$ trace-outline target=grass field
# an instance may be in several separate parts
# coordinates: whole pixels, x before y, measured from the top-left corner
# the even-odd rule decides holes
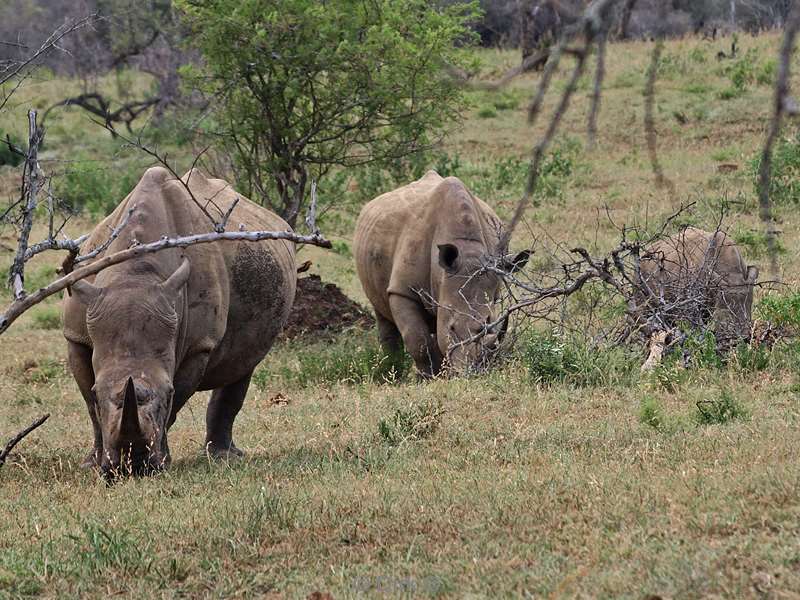
[[[740,354],[726,366],[709,363],[688,371],[667,365],[650,377],[638,374],[641,356],[615,349],[557,366],[551,382],[536,369],[537,356],[523,347],[508,364],[484,376],[418,383],[409,374],[389,384],[370,378],[377,342],[375,332],[349,332],[332,341],[282,344],[259,367],[234,433],[247,458],[231,464],[209,462],[201,453],[204,430],[204,394],[191,400],[169,434],[174,467],[157,477],[125,481],[110,488],[77,466],[91,444],[89,419],[67,367],[55,298],[27,313],[0,341],[0,442],[46,411],[53,417],[26,440],[0,472],[0,597],[306,597],[318,590],[337,599],[367,597],[800,598],[800,347],[789,342],[764,355]],[[585,149],[585,125],[592,78],[586,77],[555,146],[556,165],[514,246],[523,247],[532,234],[601,251],[613,247],[618,235],[605,216],[606,205],[616,223],[657,223],[683,202],[698,202],[686,221],[710,224],[722,199],[733,202],[728,222],[748,258],[769,278],[751,173],[769,117],[778,35],[741,38],[739,59],[719,62],[714,57],[731,42],[669,41],[660,73],[656,114],[660,159],[677,189],[674,197],[654,186],[642,130],[644,80],[651,44],[612,44],[596,149]],[[474,106],[462,128],[452,132],[430,165],[457,174],[502,214],[508,214],[523,187],[525,160],[544,125],[526,126],[525,107],[538,79],[536,75],[521,78],[502,93],[470,92]],[[56,171],[77,158],[113,174],[140,173],[148,161],[126,152],[77,110],[51,115],[44,165]],[[303,249],[299,258],[314,260],[313,271],[364,301],[349,252],[356,198],[325,215],[338,252]],[[0,122],[0,130],[23,134],[28,104],[44,108],[76,84],[42,78],[27,84]],[[778,208],[783,253],[779,256],[785,295],[800,279],[797,205],[789,197]],[[484,78],[495,78],[518,58],[514,52],[483,51]],[[59,258],[38,258],[31,266],[32,286],[53,276]],[[0,167],[0,198],[12,197],[16,171]],[[93,218],[86,214],[69,225],[71,234],[89,229]],[[105,178],[97,180],[104,194],[117,191]],[[556,92],[565,86],[566,70],[555,81]]]

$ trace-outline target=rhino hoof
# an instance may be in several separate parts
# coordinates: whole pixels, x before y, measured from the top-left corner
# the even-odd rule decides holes
[[[221,448],[215,445],[210,441],[206,446],[206,454],[213,459],[229,461],[238,459],[244,457],[244,452],[239,449],[232,443],[228,448]]]

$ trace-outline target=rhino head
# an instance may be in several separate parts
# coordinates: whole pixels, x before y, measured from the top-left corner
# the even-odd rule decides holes
[[[723,346],[729,346],[739,340],[750,340],[752,322],[751,317],[754,288],[759,272],[757,266],[749,265],[742,272],[737,269],[730,273],[723,274],[722,281],[717,287],[712,320],[716,339]]]
[[[98,420],[101,426],[103,446],[100,468],[107,480],[120,473],[144,474],[165,468],[170,461],[166,432],[172,408],[177,343],[179,331],[178,300],[191,271],[189,261],[185,259],[180,266],[167,280],[134,277],[116,280],[102,288],[83,280],[72,285],[72,293],[87,308],[86,321],[93,348],[92,361],[95,378],[93,390]]]
[[[444,272],[438,291],[436,322],[436,334],[438,347],[452,369],[463,372],[473,368],[486,350],[497,349],[506,331],[507,320],[492,329],[487,329],[496,319],[496,306],[502,278],[496,273],[484,267],[487,260],[486,249],[481,243],[466,241],[457,245],[452,243],[438,244],[438,264]],[[499,261],[500,268],[509,273],[519,270],[525,265],[531,253],[526,249],[512,258],[505,257]]]

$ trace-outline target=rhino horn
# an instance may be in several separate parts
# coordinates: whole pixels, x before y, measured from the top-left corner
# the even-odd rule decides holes
[[[70,290],[75,296],[79,302],[88,307],[94,303],[100,292],[100,289],[87,281],[83,279],[77,281],[70,286]]]
[[[129,438],[137,438],[141,436],[141,430],[138,415],[138,405],[135,386],[132,378],[129,377],[126,384],[124,396],[120,426],[120,430],[121,434]]]
[[[174,272],[162,285],[162,287],[169,297],[177,294],[187,281],[191,271],[191,265],[187,258],[183,258],[181,265]]]

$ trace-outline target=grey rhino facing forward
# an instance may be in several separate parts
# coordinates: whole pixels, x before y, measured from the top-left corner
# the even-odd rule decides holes
[[[64,303],[64,334],[68,342],[69,365],[87,405],[94,432],[94,445],[83,465],[100,467],[103,474],[112,478],[123,461],[137,474],[167,467],[170,457],[166,435],[179,410],[196,390],[214,390],[206,412],[206,448],[215,456],[241,455],[232,438],[232,424],[241,407],[255,366],[262,360],[285,323],[294,300],[296,275],[293,243],[283,241],[218,242],[152,253],[102,270],[93,280],[76,283]],[[210,224],[182,185],[162,168],[149,168],[130,195],[96,228],[81,249],[83,254],[103,243],[132,205],[136,206],[125,229],[99,257],[127,248],[133,238],[142,244],[162,238],[210,231]],[[289,230],[289,226],[274,214],[237,195],[225,181],[206,178],[194,169],[182,177],[199,201],[211,199],[225,211],[236,198],[240,199],[228,222],[252,230]]]
[[[491,272],[480,270],[485,260],[499,253],[500,220],[489,206],[469,192],[461,181],[453,177],[443,178],[432,170],[419,180],[380,196],[364,206],[357,221],[354,246],[358,275],[365,292],[375,310],[381,343],[388,353],[398,352],[404,344],[421,376],[430,377],[440,373],[445,357],[453,368],[464,371],[471,366],[482,348],[478,343],[461,344],[483,330],[486,324],[494,320],[492,308],[499,289],[500,278]],[[503,266],[510,270],[520,268],[528,258],[528,252],[522,252]],[[502,332],[491,332],[483,344],[491,344]]]
[[[712,233],[693,227],[688,227],[676,235],[661,240],[648,247],[641,260],[641,286],[644,291],[635,301],[634,313],[657,322],[646,325],[648,335],[663,327],[673,328],[682,320],[701,327],[710,322],[721,346],[727,346],[738,340],[750,338],[753,292],[758,276],[758,267],[746,266],[736,244],[722,231]]]

